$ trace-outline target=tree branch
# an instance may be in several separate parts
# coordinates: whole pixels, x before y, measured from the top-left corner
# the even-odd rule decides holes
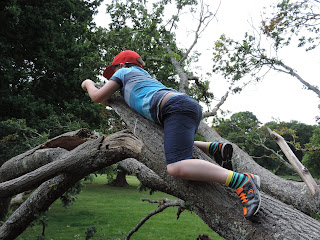
[[[288,168],[292,170],[294,170],[293,166],[283,159],[283,157],[275,151],[273,149],[269,148],[264,144],[260,143],[261,144],[255,143],[253,143],[254,145],[263,147],[265,149],[272,152],[279,160],[280,162]],[[269,156],[264,156],[267,157],[271,157]],[[253,157],[256,158],[258,157]]]
[[[214,14],[208,10],[208,7],[206,12],[204,12],[204,3],[205,2],[201,1],[201,6],[199,22],[197,28],[195,32],[194,40],[193,42],[179,62],[180,65],[186,60],[189,55],[191,51],[197,43],[198,39],[199,39],[201,34],[207,27],[212,20],[216,15],[217,12]],[[204,24],[204,26],[201,30],[201,28]],[[220,3],[221,5],[221,0]],[[217,10],[218,11],[219,7]],[[208,20],[207,22],[205,21]]]
[[[290,75],[298,79],[307,89],[312,91],[317,94],[317,95],[320,99],[320,91],[318,87],[312,85],[307,82],[299,75],[290,67],[286,65],[281,61],[281,62],[277,64],[281,66],[285,69],[289,71],[288,72],[282,71]],[[274,67],[275,70],[280,71],[281,71],[281,70]]]
[[[165,210],[166,208],[171,207],[180,207],[186,209],[185,202],[179,199],[177,200],[170,200],[166,198],[164,198],[160,201],[156,201],[149,199],[141,199],[142,201],[146,201],[150,203],[157,203],[159,204],[157,209],[151,212],[142,219],[127,235],[125,240],[129,240],[135,232],[137,232],[142,225],[149,219],[153,216]]]
[[[276,142],[280,147],[293,167],[306,184],[310,191],[313,196],[316,194],[316,191],[320,192],[320,188],[312,177],[310,173],[307,168],[304,167],[300,161],[299,161],[290,148],[287,144],[283,137],[278,134],[270,129],[269,127],[268,129],[269,133],[271,136]]]
[[[188,78],[181,66],[174,56],[174,54],[172,50],[164,43],[162,43],[163,46],[165,50],[169,53],[171,62],[175,68],[179,76],[180,80],[179,87],[179,91],[185,93],[187,93],[188,89]]]
[[[30,190],[37,186],[42,182],[47,180],[60,173],[73,172],[80,167],[92,166],[91,171],[97,170],[115,163],[115,162],[106,161],[107,158],[117,162],[126,157],[133,156],[139,157],[140,153],[141,153],[142,143],[126,130],[105,137],[101,137],[83,144],[66,154],[58,160],[47,164],[33,171],[15,179],[0,183],[0,194],[2,198],[12,196],[23,191]],[[117,156],[120,152],[122,155]]]
[[[1,197],[5,197],[10,196],[19,190],[24,189],[28,189],[36,185],[41,185],[9,218],[0,228],[0,239],[13,239],[18,236],[35,219],[37,214],[45,210],[68,189],[81,179],[91,173],[129,157],[140,158],[143,146],[142,142],[132,135],[128,130],[125,130],[105,137],[101,137],[82,144],[78,147],[66,154],[60,159],[22,176],[16,181],[8,181],[1,184]],[[47,181],[41,184],[39,182],[47,180]]]
[[[203,113],[202,118],[203,119],[211,116],[215,116],[217,113],[217,112],[221,106],[226,100],[229,94],[229,91],[227,91],[224,96],[223,95],[219,102],[212,111],[208,111]]]
[[[190,203],[195,213],[199,215],[208,226],[226,239],[275,239],[277,235],[280,238],[295,238],[297,233],[304,235],[304,239],[308,239],[316,238],[320,233],[320,223],[295,209],[261,192],[262,201],[261,209],[254,219],[248,220],[244,220],[239,199],[234,191],[218,183],[211,183],[181,180],[173,177],[169,175],[166,169],[165,158],[163,150],[163,129],[141,116],[126,105],[122,98],[118,97],[114,97],[109,101],[114,110],[120,115],[130,129],[134,129],[137,136],[146,144],[143,153],[144,158],[140,160],[143,164],[154,171],[168,186],[171,191],[170,194]],[[271,182],[272,188],[277,189],[283,194],[290,195],[284,197],[301,201],[308,201],[304,207],[299,204],[292,204],[301,209],[318,212],[319,201],[315,200],[310,194],[301,194],[303,189],[301,185],[284,180],[280,181],[278,177],[266,170],[271,175],[269,176],[256,167],[257,164],[252,160],[253,163],[247,161],[249,157],[242,152],[238,147],[234,145],[234,149],[233,162],[236,167],[238,162],[243,163],[239,171],[244,172],[251,172],[262,176],[262,183],[261,187],[265,190],[269,181]],[[195,146],[192,158],[213,161]],[[211,141],[216,141],[223,140],[217,133],[211,134],[213,130],[207,127],[203,136],[209,136]],[[287,220],[287,216],[294,216],[294,221]],[[293,194],[286,192],[287,188],[294,191]],[[286,221],[279,221],[276,219],[286,219]],[[286,229],[285,232],[280,229]],[[292,194],[294,198],[290,198]]]
[[[131,174],[135,174],[135,175],[142,184],[153,190],[169,193],[172,192],[168,186],[163,179],[159,177],[156,173],[142,163],[133,158],[129,158],[119,162],[119,166]]]
[[[255,162],[250,156],[237,146],[238,145],[233,144],[234,153],[232,159],[232,164],[234,171],[241,172],[250,172],[254,173],[264,179],[261,186],[262,190],[266,193],[272,196],[289,205],[291,205],[303,212],[308,214],[317,213],[320,208],[320,197],[315,197],[305,189],[306,185],[303,183],[299,183],[291,181],[286,180],[272,173]],[[204,137],[206,141],[226,141],[212,128],[207,125],[203,122],[201,122],[198,131],[199,134]],[[285,188],[288,191],[284,191]]]

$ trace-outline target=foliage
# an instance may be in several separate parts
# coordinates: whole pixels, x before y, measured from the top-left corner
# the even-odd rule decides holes
[[[21,153],[26,151],[31,148],[43,143],[48,139],[48,134],[40,133],[35,129],[28,127],[25,119],[8,119],[4,121],[0,121],[0,155],[2,160],[11,158]],[[1,165],[5,162],[0,162],[0,167]]]
[[[270,122],[262,125],[253,113],[249,112],[241,112],[233,114],[229,119],[221,119],[216,124],[215,128],[219,134],[230,141],[236,144],[251,156],[262,166],[272,171],[276,171],[277,174],[293,174],[288,169],[282,168],[278,158],[280,157],[285,159],[285,157],[274,140],[268,135],[267,128],[269,128],[277,132],[285,138],[294,153],[301,162],[304,152],[307,150],[312,133],[316,127],[295,121],[292,121],[288,123],[284,122]]]
[[[256,81],[260,81],[264,73],[258,74],[263,68],[265,66],[278,64],[280,62],[275,58],[269,58],[267,55],[266,50],[256,45],[256,38],[253,36],[246,33],[242,42],[239,42],[226,37],[225,35],[221,35],[219,39],[215,42],[213,56],[213,72],[222,73],[225,78],[234,83],[239,82],[243,77],[249,76],[252,80]],[[237,93],[241,91],[243,87],[235,88],[234,92]]]
[[[307,144],[307,147],[309,151],[307,151],[303,158],[302,162],[309,170],[312,175],[320,179],[320,126],[318,126],[313,132],[313,134],[310,140],[310,143]]]
[[[105,59],[110,62],[116,54],[123,50],[130,49],[136,51],[141,55],[142,59],[146,60],[146,70],[157,79],[170,87],[177,88],[178,84],[175,80],[175,73],[168,54],[163,48],[159,41],[166,41],[173,40],[173,34],[166,31],[163,25],[161,25],[164,12],[165,1],[153,5],[151,12],[145,7],[145,2],[132,0],[128,1],[113,1],[109,4],[107,4],[107,14],[109,14],[111,18],[111,23],[110,23],[106,41],[109,42]]]
[[[85,234],[86,234],[86,238],[84,239],[88,240],[92,238],[93,236],[94,238],[94,236],[97,231],[96,227],[93,225],[89,228],[87,228]]]
[[[78,195],[81,191],[84,186],[84,185],[83,181],[79,181],[76,185],[67,190],[60,198],[61,202],[62,202],[64,207],[67,208],[69,208],[74,202],[75,204],[76,199],[77,199],[76,195]]]
[[[93,19],[93,14],[102,0],[89,1],[77,0],[61,0],[50,2],[44,0],[34,1],[3,0],[0,4],[0,18],[1,22],[0,35],[0,63],[1,69],[0,74],[1,82],[0,93],[1,123],[7,126],[1,130],[1,139],[7,143],[9,139],[14,140],[14,147],[5,146],[8,151],[4,156],[1,149],[1,159],[6,160],[12,156],[25,150],[26,144],[30,147],[35,146],[30,141],[35,139],[35,135],[39,134],[50,138],[60,134],[67,130],[82,127],[99,128],[104,123],[99,113],[101,109],[97,105],[93,105],[85,95],[80,86],[82,80],[86,78],[96,79],[100,69],[103,65],[101,48],[103,35],[103,31],[96,28]],[[11,122],[15,119],[24,119],[23,128],[34,131],[32,138],[28,137],[27,143],[22,143],[26,138],[17,139],[21,134],[18,125],[15,133]]]
[[[243,87],[253,81],[258,82],[267,74],[270,69],[288,74],[294,77],[298,80],[308,89],[313,91],[320,97],[320,92],[317,86],[313,86],[299,76],[294,69],[286,65],[283,60],[279,58],[278,51],[279,49],[289,45],[293,42],[292,35],[300,35],[298,46],[308,46],[307,51],[316,48],[319,44],[319,5],[319,1],[307,0],[291,3],[291,0],[284,0],[275,7],[271,18],[266,17],[262,22],[260,27],[263,34],[259,33],[246,33],[242,41],[237,41],[229,38],[223,35],[215,42],[213,50],[213,72],[220,73],[233,84],[239,84],[234,88],[233,92],[237,93],[241,91]],[[271,44],[267,51],[265,41]],[[307,40],[305,33],[312,34]]]
[[[298,47],[306,46],[306,50],[311,50],[317,47],[320,43],[320,39],[319,34],[320,30],[319,26],[320,14],[319,1],[313,0],[292,1],[288,0],[284,0],[275,6],[275,11],[271,18],[266,18],[262,23],[262,29],[264,34],[274,40],[274,44],[277,48],[288,45],[291,43],[293,35],[298,37]],[[306,39],[306,34],[308,36]]]
[[[152,3],[152,7],[147,7],[149,1],[130,0],[126,1],[113,1],[107,5],[107,14],[111,16],[111,21],[106,39],[109,44],[106,48],[105,60],[110,62],[116,54],[125,49],[130,49],[138,52],[146,62],[145,68],[149,73],[168,87],[178,90],[179,86],[179,82],[177,79],[177,73],[170,58],[173,57],[179,62],[187,51],[179,48],[175,42],[175,30],[180,19],[179,17],[182,9],[190,9],[186,11],[194,11],[193,8],[198,3],[195,1],[176,1],[175,5],[167,0],[158,1],[157,3]],[[192,85],[192,89],[189,93],[197,99],[203,101],[212,98],[212,94],[203,94],[208,92],[208,82],[203,80],[201,85]],[[194,74],[185,70],[190,61],[196,61],[198,56],[196,53],[186,61],[180,62],[182,68],[191,76]],[[171,12],[178,12],[165,20],[166,8],[170,8]],[[169,53],[162,45],[168,46],[173,53]]]

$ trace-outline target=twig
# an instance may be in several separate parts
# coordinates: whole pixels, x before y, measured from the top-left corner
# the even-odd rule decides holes
[[[150,218],[154,215],[159,213],[165,210],[166,208],[171,207],[175,207],[175,206],[179,207],[177,215],[177,219],[178,219],[182,211],[186,208],[185,203],[184,201],[179,199],[177,200],[170,200],[166,198],[164,198],[161,200],[141,199],[142,201],[146,201],[150,203],[157,203],[159,204],[157,209],[152,211],[141,220],[127,235],[125,239],[128,240],[129,240],[134,233],[138,231],[143,224]]]
[[[213,110],[211,111],[204,112],[202,116],[202,119],[212,116],[214,116],[218,113],[217,112],[221,106],[226,100],[229,94],[229,91],[227,91],[224,96],[223,95],[219,102]]]

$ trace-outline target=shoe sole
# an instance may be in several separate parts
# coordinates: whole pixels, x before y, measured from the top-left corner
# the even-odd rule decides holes
[[[227,143],[222,146],[221,153],[222,159],[221,166],[226,168],[230,170],[232,170],[232,165],[231,161],[233,153],[233,148],[231,144]]]
[[[259,191],[260,189],[260,182],[261,184],[260,179],[261,178],[257,175],[254,175],[254,177],[253,181],[256,186],[258,190]],[[252,214],[255,215],[256,215],[260,208],[261,202],[260,192],[259,195],[259,203],[258,207],[254,213]]]
[[[233,148],[231,144],[228,143],[223,145],[221,150],[223,161],[226,161],[231,160],[233,152]]]

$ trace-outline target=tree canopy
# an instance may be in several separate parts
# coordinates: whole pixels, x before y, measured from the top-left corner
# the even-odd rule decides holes
[[[1,53],[0,58],[1,72],[0,70],[1,86],[0,90],[1,128],[1,154],[4,154],[6,159],[20,153],[12,150],[10,146],[22,144],[18,138],[22,136],[23,142],[31,138],[35,139],[41,135],[46,134],[52,137],[72,129],[91,126],[98,129],[103,120],[99,113],[101,109],[97,106],[93,106],[83,93],[80,87],[81,81],[86,78],[97,79],[101,67],[105,65],[102,60],[102,30],[95,27],[93,16],[101,1],[69,1],[61,0],[50,2],[42,1],[1,1],[0,13],[1,26],[0,47]]]

